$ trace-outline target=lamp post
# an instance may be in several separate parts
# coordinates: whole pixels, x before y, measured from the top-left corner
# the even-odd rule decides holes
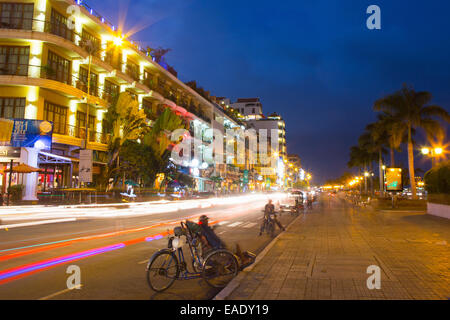
[[[435,158],[443,153],[443,148],[441,147],[430,148],[428,147],[424,147],[421,149],[421,153],[424,155],[428,155],[431,159],[432,165],[433,168],[435,166],[436,160]]]
[[[89,136],[89,124],[90,102],[91,76],[92,56],[103,50],[101,47],[97,48],[91,40],[81,40],[81,44],[89,54],[88,59],[88,66],[87,85],[87,89],[86,106],[87,104],[86,113],[86,121],[85,130],[86,134],[85,139],[85,149],[89,149],[87,148]],[[123,36],[115,36],[113,39],[113,47],[121,47],[123,43]]]

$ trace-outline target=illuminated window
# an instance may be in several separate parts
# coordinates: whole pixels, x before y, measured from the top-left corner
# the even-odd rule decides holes
[[[0,24],[2,28],[32,30],[32,23],[34,7],[33,3],[29,4],[21,3],[0,3]]]
[[[71,66],[70,61],[56,54],[49,50],[48,55],[48,60],[46,68],[46,78],[62,82],[67,84],[71,84],[71,76],[70,72]]]
[[[45,101],[44,106],[44,120],[53,122],[53,132],[59,134],[67,134],[68,130],[67,125],[67,107],[62,106],[58,105]]]
[[[68,40],[73,42],[74,40],[74,31],[68,28],[68,25],[67,18],[58,12],[56,10],[52,9],[51,14],[50,29],[50,33],[51,33],[64,38]]]
[[[29,47],[2,46],[0,48],[0,75],[19,75],[24,76],[28,75],[29,51]]]
[[[12,98],[7,97],[4,97],[0,98],[0,118],[13,118],[22,119],[24,118],[25,110],[25,102],[26,104],[25,98],[18,98],[10,97]]]

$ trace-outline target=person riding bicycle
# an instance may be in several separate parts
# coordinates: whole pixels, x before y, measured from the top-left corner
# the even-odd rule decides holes
[[[274,221],[281,230],[285,231],[285,229],[281,224],[276,217],[275,212],[275,208],[273,204],[271,199],[269,199],[267,204],[265,205],[264,214],[264,218],[261,226],[259,235],[261,236],[267,225],[269,216],[272,214],[273,215],[273,219]]]

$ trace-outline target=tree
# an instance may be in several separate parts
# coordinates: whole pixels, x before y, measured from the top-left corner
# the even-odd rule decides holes
[[[383,178],[382,165],[383,167],[383,154],[386,153],[384,146],[389,144],[388,130],[385,122],[380,120],[366,126],[366,132],[360,139],[362,138],[364,143],[369,146],[371,152],[376,152],[378,155],[379,179],[379,189],[380,191],[384,189],[383,186],[384,183]]]
[[[168,166],[170,154],[172,149],[177,142],[171,141],[170,137],[173,131],[177,129],[189,129],[189,124],[176,114],[169,108],[166,108],[153,124],[151,130],[146,133],[142,140],[143,144],[150,148],[154,156],[156,173],[165,173],[164,180],[161,184],[161,187],[165,183],[169,175],[170,167]]]
[[[407,136],[408,164],[412,195],[416,199],[416,187],[414,171],[414,153],[413,130],[417,128],[423,128],[428,138],[444,137],[444,129],[439,120],[450,122],[450,116],[446,110],[439,106],[435,105],[428,105],[432,98],[431,93],[424,91],[417,92],[411,87],[404,85],[402,89],[378,100],[374,104],[375,111],[382,111],[391,115],[400,126],[406,128]]]
[[[347,165],[350,168],[359,168],[361,173],[361,170],[367,171],[367,167],[370,163],[376,159],[376,154],[369,151],[366,145],[364,145],[364,137],[362,140],[360,137],[361,143],[356,146],[352,146],[350,149],[350,159]],[[367,182],[365,177],[365,191],[367,194]]]
[[[123,145],[126,141],[135,140],[142,137],[148,130],[146,116],[143,110],[139,110],[139,104],[137,100],[133,99],[128,92],[121,92],[105,115],[104,119],[105,131],[111,133],[111,138],[108,143],[107,162],[107,166],[104,175],[106,185],[109,185],[109,181],[115,171],[117,171],[119,167],[119,163],[118,158]]]
[[[150,147],[136,141],[130,140],[124,143],[120,151],[119,158],[120,156],[120,172],[116,172],[120,176],[125,176],[125,178],[140,182],[145,186],[147,186],[153,183],[156,177],[158,164],[155,156]]]

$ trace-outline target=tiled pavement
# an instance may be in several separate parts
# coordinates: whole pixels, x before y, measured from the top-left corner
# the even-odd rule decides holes
[[[384,212],[356,209],[338,199],[330,202],[323,202],[310,213],[304,214],[295,221],[285,233],[281,235],[267,254],[251,271],[247,272],[239,286],[226,299],[413,299],[450,299],[450,220],[415,212]],[[367,289],[367,268],[370,264],[381,267],[381,289]]]

